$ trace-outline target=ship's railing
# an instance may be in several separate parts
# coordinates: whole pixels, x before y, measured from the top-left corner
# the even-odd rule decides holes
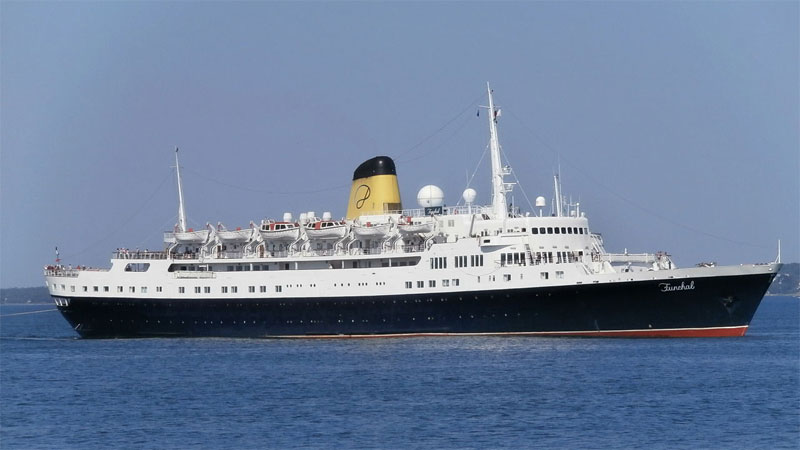
[[[189,260],[198,259],[200,255],[196,252],[184,253],[174,253],[174,252],[169,254],[169,259],[180,260]]]
[[[174,271],[174,278],[185,279],[212,279],[216,277],[215,272],[209,271]]]
[[[345,254],[344,251],[333,249],[321,249],[315,250],[311,249],[313,250],[308,250],[302,253],[303,255],[310,256],[334,256],[338,254]]]
[[[350,255],[377,255],[381,254],[386,253],[383,249],[379,248],[355,248],[350,251]]]
[[[44,276],[65,277],[78,277],[79,271],[75,269],[44,269]]]
[[[61,277],[78,277],[81,272],[107,272],[109,269],[94,268],[90,267],[79,266],[75,268],[57,265],[58,266],[46,266],[44,269],[44,276]]]
[[[244,254],[243,252],[239,251],[223,251],[216,254],[216,258],[221,259],[238,259],[243,258]]]
[[[149,250],[141,251],[135,250],[133,251],[125,249],[120,249],[112,252],[112,259],[137,259],[156,260],[160,260],[167,259],[168,255],[165,251],[150,251]]]
[[[299,254],[306,256],[328,257],[339,255],[370,255],[416,253],[425,251],[424,245],[404,245],[399,248],[400,251],[394,249],[376,248],[354,248],[348,251],[341,249],[314,249],[306,250]],[[134,260],[162,260],[166,259],[179,260],[196,260],[200,258],[200,252],[191,252],[185,253],[158,251],[131,251],[122,249],[113,253],[113,259]],[[299,253],[285,251],[271,251],[267,250],[262,253],[256,252],[248,256],[252,258],[285,258]],[[247,256],[241,251],[225,251],[213,254],[210,259],[218,259],[222,260],[233,259],[243,259]]]
[[[643,253],[639,254],[627,253],[618,254],[612,253],[606,253],[602,255],[602,259],[612,263],[644,263],[646,264],[655,262],[657,259],[657,254]]]
[[[462,215],[475,214],[479,215],[484,214],[492,214],[492,206],[482,206],[474,205],[470,206],[462,205],[457,206],[445,206],[441,208],[441,212],[434,209],[428,208],[428,212],[426,215],[426,209],[420,208],[387,211],[387,214],[398,214],[407,217],[427,217],[432,215],[452,215],[457,214]],[[512,210],[511,214],[519,214],[519,208],[515,207],[513,212]]]

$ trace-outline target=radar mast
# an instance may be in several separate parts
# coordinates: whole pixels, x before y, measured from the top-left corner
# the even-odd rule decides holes
[[[176,169],[178,189],[179,204],[178,221],[178,232],[186,232],[186,219],[184,203],[182,188],[182,183],[181,179],[179,162],[178,157],[178,150],[177,146],[175,152],[176,165]]]
[[[497,129],[497,119],[500,115],[500,110],[495,108],[492,95],[492,89],[487,81],[487,87],[489,102],[490,147],[492,168],[492,208],[496,219],[505,220],[508,215],[508,208],[506,198],[506,193],[511,191],[512,184],[504,182],[504,176],[510,173],[510,168],[503,167],[501,163],[500,147]]]

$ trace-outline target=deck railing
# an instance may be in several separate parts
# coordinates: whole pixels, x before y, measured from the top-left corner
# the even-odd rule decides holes
[[[106,272],[110,269],[93,268],[80,266],[76,268],[60,266],[46,266],[44,269],[44,275],[54,277],[78,277],[81,272]]]
[[[159,260],[167,259],[168,255],[165,251],[149,251],[147,250],[143,251],[117,250],[112,253],[112,259],[136,259]]]

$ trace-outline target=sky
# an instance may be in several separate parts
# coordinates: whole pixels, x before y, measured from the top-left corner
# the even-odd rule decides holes
[[[65,264],[108,267],[111,252],[118,247],[161,249],[163,234],[178,221],[173,149],[179,146],[188,220],[195,229],[222,221],[229,228],[306,211],[344,216],[353,171],[362,161],[381,154],[395,158],[404,207],[416,207],[416,192],[427,183],[442,187],[446,204],[456,204],[466,186],[478,190],[478,203],[491,202],[486,115],[476,116],[490,82],[502,114],[499,124],[500,143],[519,183],[513,194],[516,205],[531,211],[525,196],[552,198],[552,175],[560,168],[564,193],[580,203],[593,231],[603,233],[608,252],[669,252],[680,267],[704,261],[735,264],[773,261],[781,239],[783,262],[800,261],[799,11],[797,2],[440,2],[301,2],[4,2],[0,2],[0,287],[43,286],[42,267],[54,262],[56,245]]]

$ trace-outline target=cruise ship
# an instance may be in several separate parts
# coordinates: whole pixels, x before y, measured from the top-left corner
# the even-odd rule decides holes
[[[335,220],[331,213],[308,212],[250,223],[248,227],[229,229],[220,223],[195,230],[187,226],[177,149],[175,154],[178,185],[178,221],[174,230],[164,233],[164,251],[114,251],[108,270],[52,264],[44,268],[45,282],[58,309],[80,337],[89,338],[166,337],[333,338],[472,335],[510,335],[612,337],[743,337],[770,283],[781,268],[780,255],[774,263],[719,266],[710,263],[679,269],[666,252],[634,254],[606,252],[601,235],[593,231],[581,206],[565,201],[558,177],[554,177],[554,199],[536,198],[534,211],[523,212],[508,202],[515,184],[509,181],[510,167],[503,165],[497,127],[499,112],[487,82],[489,143],[491,162],[491,205],[475,205],[476,190],[467,188],[457,206],[444,206],[442,189],[430,184],[419,189],[417,209],[403,209],[395,164],[389,156],[378,156],[365,161],[355,169],[345,217]]]

